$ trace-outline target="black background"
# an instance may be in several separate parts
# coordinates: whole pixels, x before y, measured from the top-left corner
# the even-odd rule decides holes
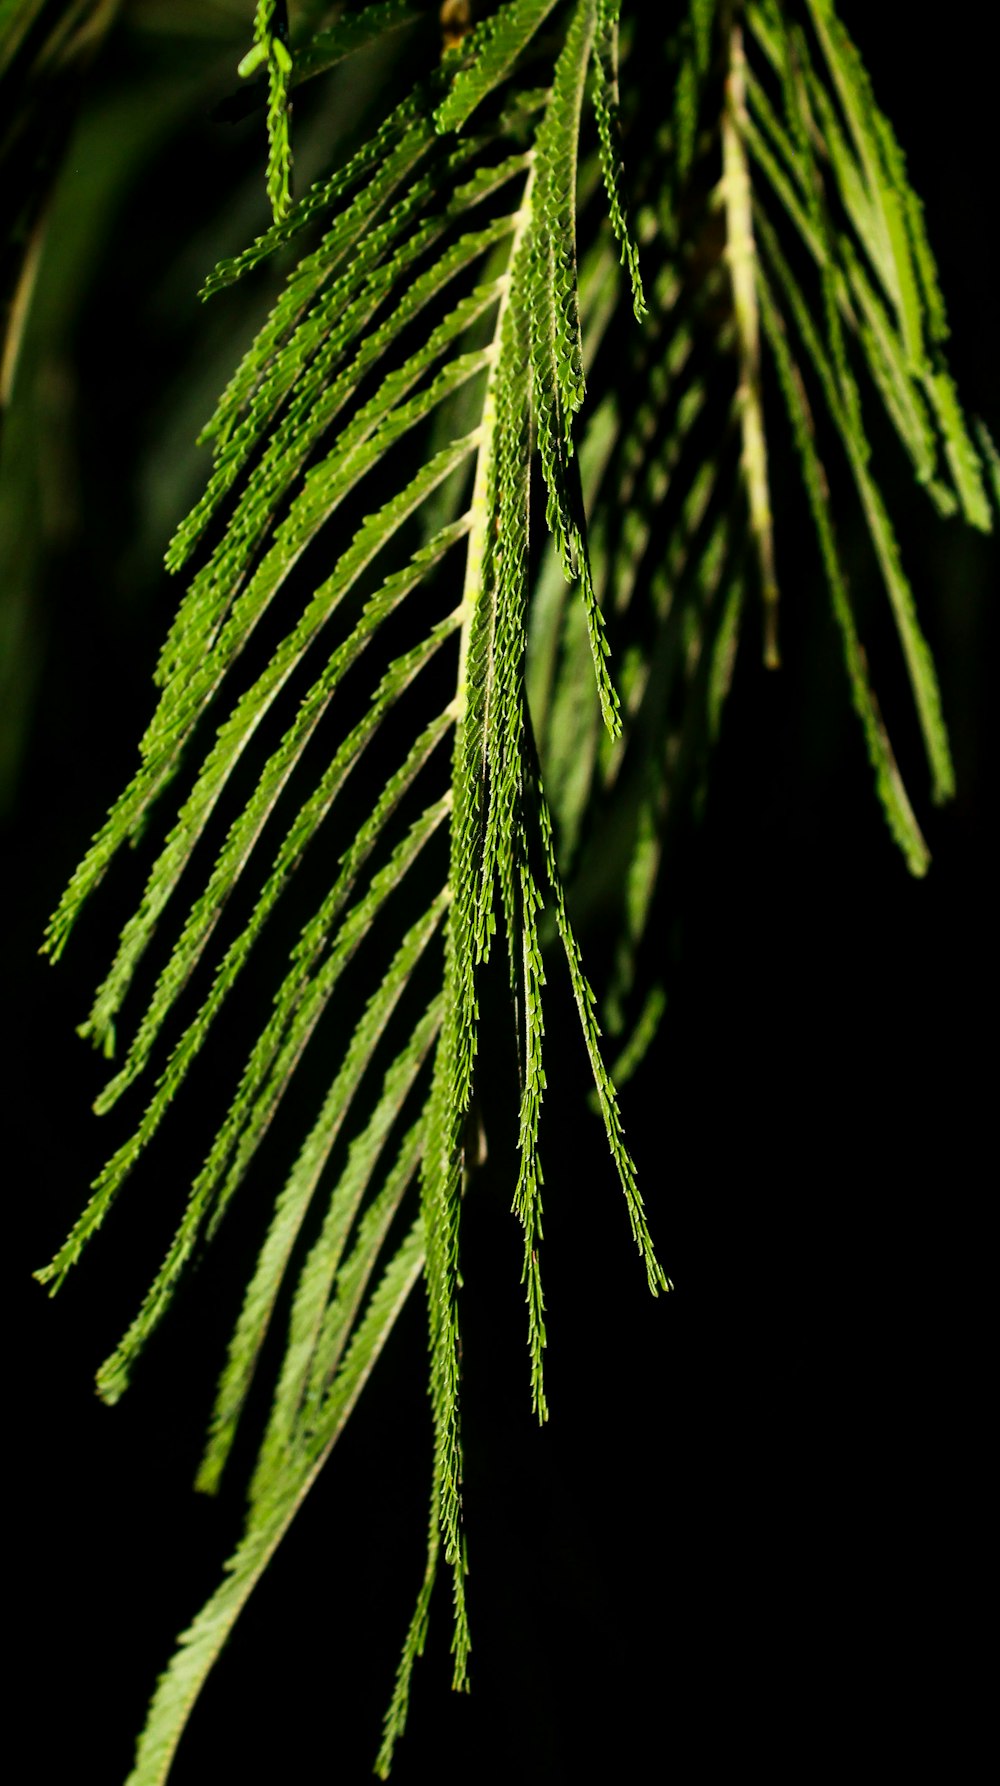
[[[664,1036],[622,1099],[657,1245],[677,1290],[659,1303],[648,1298],[597,1131],[552,1071],[546,1119],[549,1426],[538,1432],[528,1409],[518,1251],[501,1161],[467,1209],[463,1337],[474,1693],[450,1696],[445,1591],[438,1594],[395,1779],[568,1781],[598,1770],[626,1779],[754,1765],[796,1774],[867,1751],[875,1767],[916,1760],[961,1774],[973,1741],[984,1670],[978,1639],[985,1519],[991,991],[988,931],[995,545],[930,523],[902,484],[907,548],[953,731],[960,794],[948,811],[920,807],[935,860],[926,882],[911,882],[886,837],[840,685],[828,688],[819,630],[804,615],[824,602],[817,572],[787,591],[786,671],[768,678],[744,651],[686,892]],[[239,1525],[239,1472],[217,1505],[189,1492],[230,1305],[209,1280],[183,1302],[126,1400],[111,1413],[92,1394],[91,1371],[118,1333],[138,1285],[112,1226],[54,1303],[27,1279],[62,1236],[105,1152],[89,1107],[103,1074],[75,1035],[103,938],[52,973],[34,951],[67,871],[130,763],[169,590],[116,631],[95,548],[59,613],[45,658],[35,734],[5,844],[9,1207],[27,1213],[13,1256],[16,1317],[6,1351],[16,1413],[9,1458],[8,1568],[29,1589],[8,1629],[25,1659],[31,1778],[122,1780],[156,1670],[208,1591]],[[422,1564],[429,1457],[422,1308],[415,1297],[329,1468],[250,1605],[193,1718],[174,1772],[178,1783],[366,1778]],[[979,6],[958,5],[926,31],[909,8],[844,6],[925,204],[953,323],[951,362],[968,406],[1000,429],[1000,384],[992,261],[995,104]],[[117,425],[140,427],[141,391],[111,395]],[[169,1153],[128,1194],[154,1200]],[[98,449],[102,419],[82,417],[82,458]],[[114,499],[94,523],[113,539]],[[115,344],[90,344],[113,368]]]

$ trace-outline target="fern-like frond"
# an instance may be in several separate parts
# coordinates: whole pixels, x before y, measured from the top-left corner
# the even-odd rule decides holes
[[[284,1188],[276,1201],[273,1220],[233,1336],[229,1358],[220,1385],[199,1480],[202,1487],[215,1487],[235,1435],[236,1422],[247,1393],[287,1266],[329,1157],[378,1044],[419,959],[427,947],[443,915],[445,900],[443,894],[406,934],[381,983],[357,1025],[346,1054]],[[303,1314],[316,1300],[311,1259],[304,1268],[292,1314],[285,1374],[301,1370],[302,1321],[310,1328],[305,1361],[311,1359],[317,1327],[330,1292],[333,1270],[321,1298],[317,1319]],[[405,1078],[407,1065],[420,1065],[428,1043],[419,1029],[394,1063],[391,1098],[397,1097],[396,1079]],[[329,1230],[338,1231],[343,1220],[338,1186],[332,1197],[319,1246],[325,1251],[331,1246]],[[284,1379],[275,1406],[281,1406],[288,1392]],[[376,1106],[376,1116],[383,1123],[386,1115]],[[357,1212],[349,1207],[347,1221]],[[440,1026],[435,1011],[434,1032]]]
[[[939,285],[918,202],[910,187],[896,139],[874,99],[864,69],[829,0],[810,0],[805,9],[812,35],[782,8],[753,3],[746,9],[749,27],[766,63],[750,80],[741,128],[747,147],[819,272],[822,306],[810,300],[758,191],[754,211],[772,285],[770,343],[777,357],[782,351],[774,300],[788,307],[850,467],[893,613],[930,764],[934,799],[946,799],[955,785],[936,676],[888,510],[872,469],[859,371],[864,365],[882,407],[938,510],[947,514],[957,506],[974,526],[989,527],[980,463],[959,407],[940,347],[947,331]],[[858,659],[844,620],[846,589],[841,579],[834,597],[847,663],[889,823],[914,872],[923,872],[928,858],[907,798],[899,801],[898,770],[889,776],[858,689]],[[782,360],[776,367],[787,400],[806,389]],[[807,486],[818,473],[796,426]],[[776,75],[782,96],[783,118],[767,92],[767,74]],[[837,221],[833,201],[840,205],[848,227]],[[822,555],[830,571],[829,541]]]
[[[192,1190],[188,1204],[165,1261],[126,1335],[98,1373],[98,1387],[105,1400],[114,1402],[126,1387],[133,1360],[165,1313],[180,1274],[206,1225],[211,1235],[246,1174],[290,1077],[346,966],[371,927],[384,897],[397,885],[446,813],[445,804],[438,802],[407,834],[367,893],[347,914],[338,929],[337,943],[312,979],[307,980],[299,963],[283,983],[276,1010],[251,1055],[241,1087]],[[429,940],[439,914],[434,906],[405,938],[401,958],[406,970]],[[367,1064],[363,1037],[377,1026],[381,1004],[376,1001],[366,1014],[367,1022],[359,1030],[358,1045]]]
[[[307,1428],[338,1365],[365,1287],[402,1197],[419,1166],[422,1130],[419,1123],[411,1127],[395,1164],[359,1222],[354,1247],[342,1264],[348,1239],[390,1133],[438,1036],[443,1002],[436,997],[385,1076],[381,1095],[364,1129],[354,1139],[343,1173],[329,1202],[323,1226],[303,1269],[289,1320],[289,1339],[268,1429],[255,1472],[253,1499],[267,1495],[269,1481],[285,1467],[285,1452],[296,1443],[302,1412]],[[199,1487],[214,1487],[226,1443],[225,1394],[230,1384],[222,1380],[212,1435],[199,1477]],[[238,1348],[234,1334],[232,1361],[239,1391],[246,1382],[246,1361],[254,1358],[254,1350]],[[311,1154],[332,1146],[336,1131],[319,1129]],[[282,1199],[290,1206],[296,1181],[301,1185],[304,1167],[301,1159]],[[328,1099],[338,1127],[346,1105],[334,1100],[340,1088],[335,1084]],[[241,1326],[248,1325],[256,1279],[249,1289]],[[276,1246],[269,1235],[268,1249],[273,1257]],[[265,1322],[271,1311],[264,1305]]]
[[[767,284],[760,284],[765,325],[803,469],[803,475],[837,623],[840,628],[854,705],[861,719],[877,788],[892,832],[914,874],[924,874],[929,861],[928,852],[900,776],[870,685],[829,515],[828,481],[815,447],[815,431],[800,370],[791,356],[780,315]]]
[[[294,1476],[286,1475],[280,1495],[275,1494],[249,1524],[241,1543],[227,1563],[222,1583],[181,1638],[169,1667],[160,1678],[126,1786],[160,1786],[167,1777],[193,1706],[237,1619],[328,1458],[412,1290],[420,1278],[424,1262],[423,1227],[418,1220],[386,1268],[360,1322],[355,1327],[345,1357],[326,1392],[311,1426],[309,1444]]]
[[[943,515],[959,510],[982,525],[982,509],[971,492],[983,473],[956,466],[970,437],[959,412],[951,426],[941,426],[940,391],[952,388],[941,358],[943,310],[917,201],[908,186],[898,150],[868,91],[863,103],[868,159],[861,157],[824,55],[824,34],[805,8],[752,4],[746,40],[735,16],[713,6],[694,6],[660,64],[665,86],[675,70],[671,126],[650,129],[633,181],[651,320],[630,344],[620,332],[598,353],[593,376],[606,392],[583,433],[588,543],[618,665],[623,735],[602,746],[580,678],[582,636],[577,612],[563,604],[550,566],[539,585],[528,644],[533,709],[563,860],[582,866],[577,896],[583,910],[610,897],[599,864],[608,857],[628,863],[614,902],[619,912],[616,964],[605,993],[605,1019],[616,1032],[644,1018],[640,956],[653,912],[668,828],[692,777],[703,777],[706,745],[717,734],[750,586],[741,560],[743,536],[757,543],[751,579],[766,612],[774,612],[781,539],[776,540],[767,466],[774,429],[783,427],[772,408],[770,353],[807,483],[823,507],[820,547],[853,700],[892,835],[914,874],[926,870],[928,855],[872,686],[845,575],[837,556],[825,466],[828,445],[816,439],[825,429],[844,453],[893,611],[932,770],[932,796],[946,798],[953,778],[935,676],[902,556],[867,445],[871,407],[883,409],[920,482]],[[904,319],[905,274],[898,267],[907,244],[915,274],[923,335],[918,360]],[[734,421],[741,436],[744,520],[733,506],[731,440]],[[719,409],[728,358],[736,407],[727,415]],[[895,209],[907,221],[905,243],[879,218]],[[799,328],[808,345],[800,368],[788,339]],[[844,50],[827,8],[825,39]],[[775,634],[765,618],[766,655],[773,661]],[[931,396],[931,364],[939,375],[938,401]]]
[[[634,238],[623,180],[618,72],[620,0],[598,0],[594,44],[595,66],[594,103],[600,137],[602,174],[607,193],[610,221],[620,247],[623,262],[628,268],[636,317],[640,322],[647,313],[640,269],[638,248]]]
[[[284,0],[257,0],[254,28],[254,49],[241,64],[239,72],[244,75],[251,72],[255,59],[260,55],[266,64],[268,85],[267,121],[268,150],[266,188],[276,222],[282,221],[290,208],[292,159],[290,136],[289,101],[293,65],[288,43],[287,7]]]
[[[505,78],[554,8],[558,0],[510,0],[479,24],[467,40],[462,52],[462,64],[433,116],[439,133],[461,130],[473,112]]]
[[[458,634],[453,692],[396,759],[297,944],[157,1275],[130,1327],[97,1376],[105,1400],[119,1397],[200,1239],[213,1236],[275,1116],[297,1065],[374,926],[399,925],[409,887],[445,820],[452,831],[446,887],[404,930],[378,986],[365,1003],[273,1213],[223,1370],[198,1485],[216,1487],[289,1271],[307,1233],[272,1416],[261,1450],[244,1541],[223,1589],[188,1636],[154,1703],[135,1778],[152,1779],[174,1747],[191,1692],[296,1505],[354,1359],[380,1346],[385,1330],[359,1308],[407,1187],[419,1166],[421,1259],[428,1291],[435,1509],[418,1638],[439,1553],[453,1571],[455,1684],[465,1684],[469,1637],[464,1601],[457,1305],[459,1206],[465,1183],[463,1141],[479,1046],[478,980],[500,918],[504,930],[522,1075],[520,1170],[511,1200],[523,1226],[532,1403],[544,1418],[539,1122],[544,1081],[540,923],[550,905],[562,937],[612,1153],[652,1289],[668,1283],[654,1257],[562,888],[534,760],[525,694],[532,446],[536,443],[565,573],[578,580],[600,702],[613,729],[618,711],[589,561],[571,425],[585,394],[577,280],[577,147],[592,47],[600,31],[598,121],[612,225],[638,278],[615,143],[615,10],[577,0],[557,46],[549,92],[514,88],[499,112],[487,108],[554,7],[516,2],[500,9],[335,178],[294,206],[288,202],[287,91],[293,74],[277,7],[260,5],[245,74],[267,64],[274,229],[209,284],[214,291],[322,219],[322,239],[300,261],[205,432],[216,462],[206,493],[176,537],[168,562],[179,569],[221,518],[225,526],[192,580],[159,663],[160,702],[142,743],[142,764],[69,888],[48,936],[55,955],[122,843],[135,839],[199,738],[208,709],[228,700],[83,1029],[108,1052],[139,965],[256,738],[292,686],[306,689],[229,825],[156,982],[123,1063],[98,1102],[107,1110],[148,1070],[183,993],[197,982],[226,907],[336,716],[364,654],[403,619],[460,542],[467,548],[462,601],[393,658],[362,714],[343,732],[280,842],[260,891],[170,1052],[144,1116],[97,1181],[90,1205],[42,1278],[58,1284],[98,1226],[184,1081],[248,957],[389,714]],[[423,1018],[400,1034],[396,1015],[443,919],[441,983]],[[307,581],[317,539],[335,537],[341,514],[372,486],[380,495],[317,586]],[[400,811],[453,733],[451,785],[401,832]],[[413,1277],[417,1240],[389,1267],[372,1309],[396,1308],[395,1288]],[[282,633],[263,668],[236,679],[265,617],[273,630],[280,600]],[[386,1145],[426,1078],[424,1107],[390,1167]],[[390,559],[434,501],[440,523],[395,569]],[[475,463],[468,504],[440,520],[444,494]],[[329,1168],[360,1099],[354,1138],[329,1190]],[[369,1088],[374,1059],[393,1037],[380,1095]],[[479,403],[476,426],[449,434],[448,422]],[[416,439],[434,439],[435,449],[411,470]],[[325,666],[303,681],[324,640]],[[421,99],[443,93],[432,116]]]
[[[401,1732],[439,1567],[450,1571],[455,1687],[468,1685],[460,1321],[462,1199],[476,1193],[467,1137],[484,1044],[479,1003],[495,940],[504,952],[520,1097],[509,1200],[521,1230],[531,1408],[546,1419],[542,1204],[547,983],[567,973],[611,1167],[652,1294],[671,1288],[655,1252],[601,1031],[611,1030],[623,1080],[648,1050],[666,1005],[655,924],[670,826],[700,799],[748,607],[761,608],[765,664],[776,667],[781,538],[771,468],[789,435],[799,462],[854,706],[892,836],[916,875],[930,859],[877,703],[830,508],[831,453],[846,466],[890,603],[931,770],[932,796],[946,798],[954,783],[938,685],[867,434],[877,409],[936,508],[986,528],[998,459],[986,432],[975,447],[943,358],[946,319],[922,216],[896,143],[830,0],[753,0],[739,8],[692,0],[666,32],[615,0],[505,0],[434,61],[344,165],[293,201],[290,95],[295,85],[422,16],[400,0],[383,0],[289,35],[283,5],[261,0],[241,74],[266,84],[270,228],[207,279],[210,297],[285,254],[285,280],[201,435],[212,456],[205,491],[170,543],[167,566],[191,577],[156,668],[157,699],[134,774],[68,886],[45,939],[56,957],[111,863],[175,803],[82,1032],[110,1056],[154,941],[176,920],[120,1064],[97,1102],[103,1113],[156,1073],[154,1088],[42,1280],[58,1288],[160,1127],[261,942],[297,910],[283,966],[174,1223],[165,1259],[97,1383],[106,1401],[120,1397],[199,1246],[214,1237],[286,1102],[322,1066],[305,1132],[268,1215],[222,1369],[197,1485],[217,1488],[275,1327],[288,1327],[240,1544],[157,1688],[129,1786],[164,1781],[192,1705],[237,1616],[341,1431],[407,1296],[424,1278],[433,1456],[427,1553],[376,1766],[384,1776]],[[587,977],[582,928],[596,911],[608,932],[604,981]]]

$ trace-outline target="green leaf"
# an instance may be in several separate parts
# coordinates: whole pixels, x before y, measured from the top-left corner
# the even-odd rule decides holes
[[[868,680],[864,654],[858,637],[846,584],[829,517],[826,475],[815,448],[813,423],[806,400],[802,378],[788,348],[783,325],[766,281],[760,279],[762,313],[795,439],[837,624],[840,631],[853,702],[860,718],[878,793],[891,831],[914,875],[923,876],[929,864],[929,853],[916,820]]]
[[[438,132],[460,131],[476,108],[507,76],[518,59],[556,4],[556,0],[509,0],[481,22],[466,40],[462,50],[462,65],[454,77],[450,90],[435,112],[434,121]]]

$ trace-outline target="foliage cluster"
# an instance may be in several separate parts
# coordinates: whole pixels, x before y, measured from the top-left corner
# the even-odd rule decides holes
[[[192,1705],[231,1628],[335,1444],[412,1289],[425,1283],[434,1446],[426,1564],[388,1712],[377,1771],[388,1774],[441,1565],[450,1572],[455,1686],[468,1682],[460,1404],[460,1215],[483,1145],[476,1075],[509,1071],[517,1118],[511,1202],[522,1231],[531,1408],[545,1420],[541,1132],[547,975],[568,974],[611,1165],[651,1292],[671,1287],[654,1251],[616,1093],[648,1048],[665,1004],[650,927],[673,813],[699,800],[743,633],[761,634],[764,665],[779,666],[779,552],[771,506],[773,436],[791,438],[877,796],[910,872],[923,875],[929,854],[872,688],[830,494],[854,491],[882,577],[938,802],[955,784],[937,681],[870,446],[873,413],[888,422],[933,508],[988,531],[999,473],[989,435],[969,431],[945,359],[946,317],[922,215],[896,140],[830,0],[693,0],[670,10],[669,30],[613,0],[510,0],[444,23],[402,0],[286,10],[261,0],[239,76],[260,86],[273,224],[208,278],[206,298],[279,268],[281,291],[202,432],[213,458],[205,493],[173,537],[166,563],[191,577],[156,668],[158,696],[135,773],[69,884],[46,937],[54,959],[118,853],[155,828],[157,802],[179,788],[142,892],[81,1031],[112,1059],[120,1016],[164,919],[188,902],[98,1110],[152,1078],[145,1107],[97,1180],[87,1207],[40,1279],[58,1289],[163,1122],[272,919],[312,895],[159,1271],[97,1381],[106,1402],[119,1399],[186,1270],[245,1182],[307,1050],[337,1063],[277,1197],[220,1379],[198,1487],[217,1489],[274,1323],[288,1331],[239,1547],[158,1685],[129,1786],[165,1779]],[[292,98],[300,84],[397,39],[422,72],[338,166],[294,197]],[[109,26],[114,9],[11,4],[0,15],[0,70],[28,98],[47,66]],[[613,859],[625,869],[613,894],[612,970],[597,996],[577,936]],[[485,1034],[481,1010],[496,937],[504,957],[506,1035]]]

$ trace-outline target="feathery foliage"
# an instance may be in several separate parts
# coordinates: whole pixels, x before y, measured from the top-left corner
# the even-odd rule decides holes
[[[546,982],[568,974],[609,1154],[651,1293],[665,1290],[616,1094],[649,1046],[665,1007],[662,984],[642,966],[671,818],[700,795],[748,605],[760,607],[764,665],[778,666],[781,529],[770,490],[778,439],[790,432],[878,799],[910,872],[924,874],[928,852],[872,687],[830,497],[832,456],[861,506],[909,677],[936,801],[954,784],[938,684],[868,440],[873,415],[889,426],[936,510],[988,530],[998,457],[984,430],[974,444],[944,358],[946,319],[928,239],[899,147],[830,0],[689,0],[651,27],[619,0],[500,0],[438,57],[339,168],[292,197],[291,91],[419,16],[398,0],[289,18],[277,0],[259,0],[240,76],[265,83],[269,228],[205,282],[209,298],[275,261],[285,283],[201,435],[213,454],[206,490],[169,545],[168,568],[192,573],[156,670],[157,702],[135,772],[69,884],[45,938],[54,959],[123,846],[139,843],[174,784],[182,789],[82,1032],[111,1059],[120,1021],[156,931],[176,928],[123,1058],[97,1103],[107,1111],[145,1078],[146,1102],[41,1281],[59,1287],[162,1123],[302,865],[338,856],[300,930],[152,1285],[96,1381],[105,1401],[120,1398],[197,1248],[218,1231],[317,1032],[334,1050],[325,1093],[273,1206],[221,1374],[197,1486],[218,1488],[272,1324],[285,1320],[288,1336],[239,1546],[159,1683],[128,1786],[164,1781],[193,1704],[229,1630],[330,1452],[415,1283],[425,1283],[434,1448],[427,1558],[376,1765],[388,1774],[441,1566],[451,1574],[455,1687],[468,1684],[459,1332],[461,1208],[476,1173],[469,1138],[483,1038],[479,996],[498,930],[509,982],[509,1046],[520,1084],[511,1204],[522,1231],[531,1408],[545,1420],[542,1157]],[[611,836],[626,842],[612,974],[600,1003],[588,978],[576,923]],[[618,1039],[614,1076],[602,1051],[602,1026]],[[339,816],[361,797],[364,816],[349,833]]]

